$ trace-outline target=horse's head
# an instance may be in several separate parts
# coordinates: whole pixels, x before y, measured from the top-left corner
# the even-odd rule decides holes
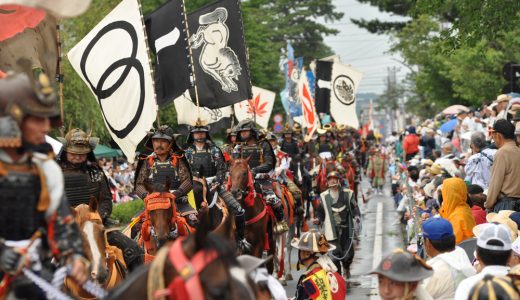
[[[172,240],[176,238],[176,224],[174,221],[175,204],[173,195],[170,193],[154,193],[147,197],[145,206],[146,212],[151,224],[150,235],[153,240],[153,245],[158,249],[164,245],[168,240]]]
[[[255,288],[245,271],[241,269],[237,261],[235,252],[229,240],[218,234],[210,231],[209,218],[203,218],[196,233],[181,241],[174,243],[169,251],[175,253],[175,261],[170,260],[171,268],[166,268],[166,272],[168,279],[174,283],[174,288],[168,292],[176,294],[174,298],[209,299],[236,299],[241,300],[254,299],[255,292]],[[200,282],[199,286],[189,285],[184,280],[179,280],[179,276],[185,271],[185,263],[192,264],[192,272],[190,276],[195,276],[199,278]]]
[[[332,160],[326,160],[325,163],[325,168],[327,173],[332,172],[330,171],[335,171],[336,169],[336,163],[335,161],[331,159]]]
[[[250,156],[246,159],[232,159],[229,173],[230,191],[237,201],[241,202],[248,192],[247,188],[249,181],[249,176],[250,172],[248,162],[249,164]]]
[[[75,220],[80,229],[82,237],[84,250],[91,265],[91,275],[92,279],[97,280],[100,284],[104,284],[108,278],[108,271],[105,252],[106,252],[106,240],[105,229],[102,223],[101,217],[97,211],[97,201],[91,200],[90,205],[82,204],[73,209]]]

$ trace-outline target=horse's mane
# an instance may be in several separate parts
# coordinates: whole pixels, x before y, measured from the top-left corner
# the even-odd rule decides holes
[[[205,240],[203,250],[212,250],[216,251],[219,255],[220,259],[222,259],[225,264],[230,267],[239,265],[236,259],[235,251],[232,246],[230,242],[223,237],[216,233],[210,232]]]
[[[74,208],[76,212],[74,216],[75,220],[78,225],[83,223],[89,220],[90,216],[90,208],[88,205],[84,204],[81,204]]]

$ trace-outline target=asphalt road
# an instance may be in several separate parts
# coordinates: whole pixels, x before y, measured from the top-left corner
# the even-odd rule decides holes
[[[351,267],[351,276],[347,293],[347,299],[379,299],[377,288],[377,281],[375,276],[367,274],[376,267],[382,258],[396,248],[403,246],[400,228],[395,222],[397,217],[394,204],[392,198],[389,184],[386,185],[383,195],[372,195],[365,206],[360,198],[358,201],[362,212],[362,231],[360,236],[360,240],[355,246],[355,254],[354,261]],[[289,298],[295,296],[296,283],[302,272],[293,271],[292,274],[294,279],[287,282],[286,291]],[[292,264],[294,269],[297,258],[297,253],[293,248],[292,253]],[[362,188],[365,193],[368,189],[369,185],[365,177],[362,183]]]

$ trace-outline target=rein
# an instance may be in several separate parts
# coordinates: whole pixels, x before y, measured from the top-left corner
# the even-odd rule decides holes
[[[199,275],[205,268],[219,257],[219,254],[214,250],[206,250],[196,252],[191,259],[186,256],[182,248],[182,242],[186,239],[180,236],[169,249],[168,257],[175,270],[179,274],[170,283],[166,289],[160,290],[154,293],[154,298],[163,297],[168,295],[170,299],[189,299],[196,300],[205,298]]]
[[[253,207],[256,196],[256,192],[254,186],[254,182],[252,174],[248,166],[247,185],[245,191],[241,189],[239,190],[241,194],[246,194],[246,196],[244,199],[244,203],[249,207]],[[231,184],[231,176],[228,176],[227,189],[229,191],[232,185]]]

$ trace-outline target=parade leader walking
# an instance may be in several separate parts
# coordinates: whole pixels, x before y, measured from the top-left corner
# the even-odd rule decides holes
[[[490,181],[485,206],[488,210],[492,210],[496,212],[503,210],[511,210],[520,211],[520,184],[517,183],[520,176],[520,149],[515,143],[515,134],[514,136],[515,127],[507,120],[502,119],[496,121],[491,132],[491,136],[498,149],[495,155],[491,171]]]

